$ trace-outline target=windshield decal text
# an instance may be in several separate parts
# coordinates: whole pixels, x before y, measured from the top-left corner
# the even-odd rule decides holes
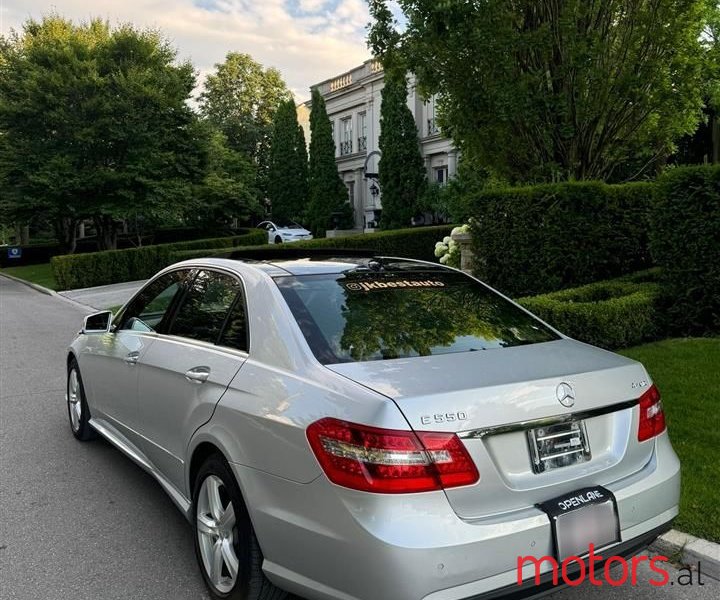
[[[372,281],[350,282],[342,284],[349,291],[368,291],[403,288],[440,288],[445,287],[445,283],[437,280],[395,280],[393,281]]]

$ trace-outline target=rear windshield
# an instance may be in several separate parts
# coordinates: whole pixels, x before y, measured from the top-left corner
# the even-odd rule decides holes
[[[378,360],[474,351],[544,342],[557,339],[557,335],[537,320],[470,277],[452,271],[410,272],[368,272],[278,277],[275,280],[297,321],[315,356],[324,364]]]

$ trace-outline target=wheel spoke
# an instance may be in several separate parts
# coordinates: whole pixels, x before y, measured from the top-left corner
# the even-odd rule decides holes
[[[77,371],[73,369],[70,374],[70,388],[71,397],[74,401],[77,399],[78,385],[78,380]]]
[[[206,515],[202,514],[197,514],[197,526],[198,532],[204,535],[209,536],[214,536],[218,535],[217,528],[215,521],[210,518]]]
[[[233,583],[237,577],[239,562],[234,549],[229,539],[223,539],[221,545],[222,555],[231,579]]]
[[[231,501],[227,506],[217,524],[218,528],[223,531],[227,532],[231,532],[235,525],[236,520],[235,516],[234,507]]]
[[[222,540],[218,540],[214,545],[212,549],[212,554],[210,562],[210,580],[217,586],[221,585],[223,559]]]
[[[221,500],[219,490],[220,489],[221,481],[212,475],[206,480],[207,484],[208,504],[210,513],[217,523],[219,522],[224,511]]]
[[[73,413],[73,425],[76,430],[79,426],[81,418],[81,406],[79,401],[75,401],[72,406],[71,409]]]

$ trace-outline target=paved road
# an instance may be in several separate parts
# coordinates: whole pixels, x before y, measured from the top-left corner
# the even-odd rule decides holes
[[[99,310],[103,310],[124,304],[145,282],[145,280],[129,282],[60,292],[61,295],[76,301],[82,304]]]
[[[190,528],[152,478],[103,441],[82,444],[74,440],[69,430],[63,399],[65,380],[64,349],[79,327],[84,313],[79,307],[59,298],[45,295],[0,276],[0,600],[98,600],[186,600],[208,598],[195,563]],[[681,599],[713,600],[720,597],[720,583],[708,581],[705,586],[653,588],[646,583],[637,588],[582,587],[555,594],[552,600]]]

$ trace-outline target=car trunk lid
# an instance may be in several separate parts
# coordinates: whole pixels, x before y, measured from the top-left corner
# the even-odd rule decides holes
[[[649,383],[646,371],[640,364],[615,354],[567,339],[543,343],[481,351],[413,358],[328,365],[331,370],[393,399],[415,431],[452,431],[458,433],[480,472],[480,481],[472,486],[446,490],[448,498],[458,515],[464,518],[485,518],[530,507],[551,497],[590,485],[611,483],[639,471],[651,458],[654,444],[637,442],[638,411],[633,402]],[[561,434],[566,430],[545,430],[541,428],[547,419],[569,419],[575,428],[582,428],[588,447],[579,461],[537,471],[533,448],[539,438]],[[549,451],[557,454],[564,446],[559,443]],[[528,430],[535,430],[535,439],[528,438]],[[573,434],[567,434],[566,441],[578,437]],[[564,395],[569,390],[573,398]]]

